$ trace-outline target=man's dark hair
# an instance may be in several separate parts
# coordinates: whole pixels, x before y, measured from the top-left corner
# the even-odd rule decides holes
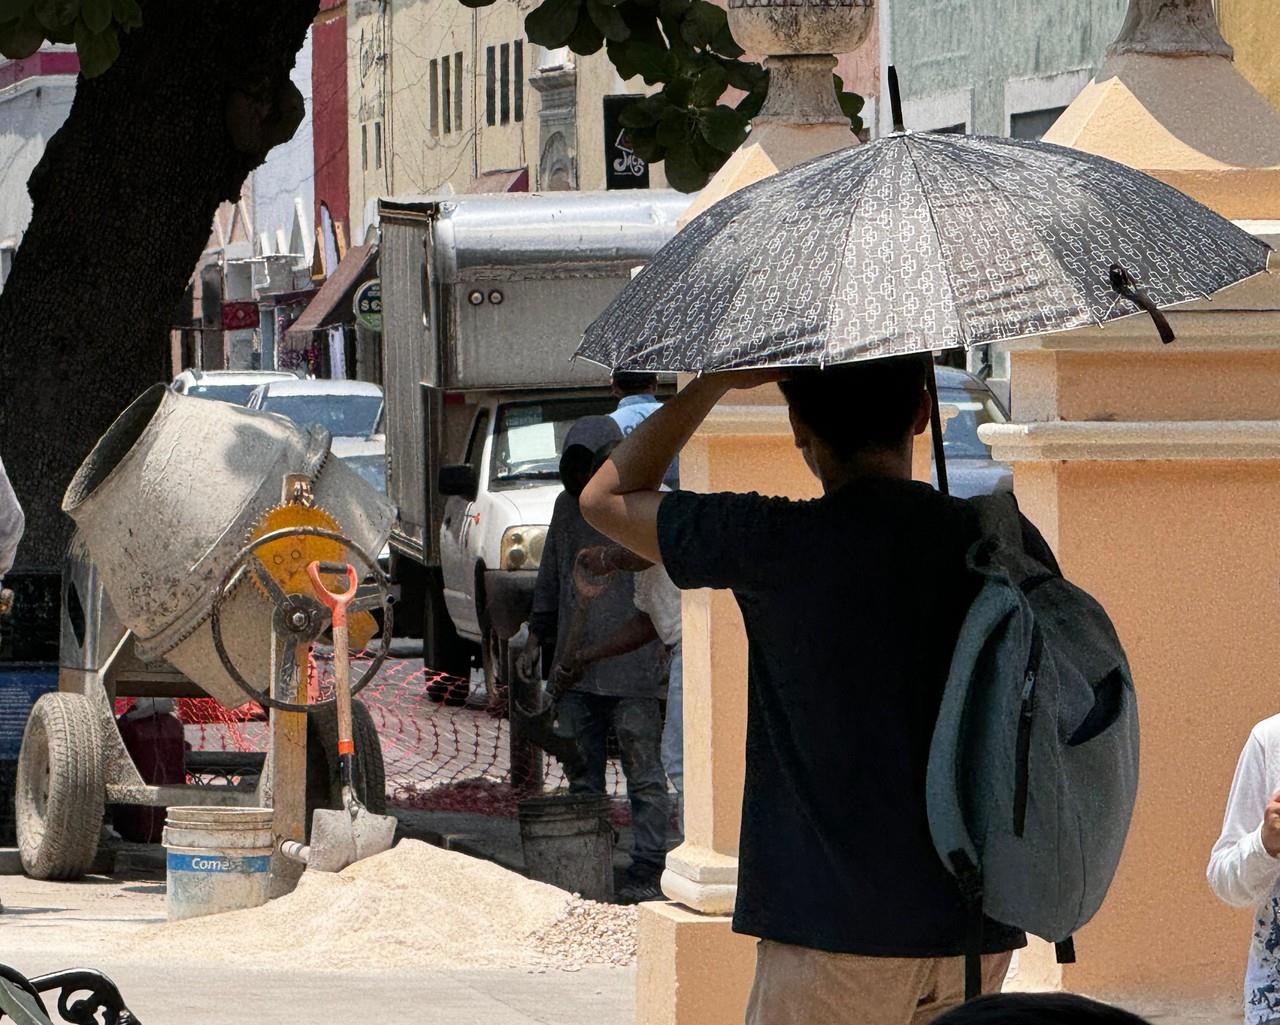
[[[1011,994],[981,996],[936,1018],[933,1025],[1151,1025],[1146,1020],[1130,1012],[1077,995],[1065,993]]]
[[[625,395],[642,394],[656,389],[658,381],[657,374],[631,371],[620,371],[613,374],[612,379],[612,385]]]
[[[841,459],[849,459],[868,451],[892,449],[900,445],[908,434],[920,407],[921,395],[926,385],[927,356],[909,355],[818,368],[810,367],[796,368],[779,386],[797,417]]]

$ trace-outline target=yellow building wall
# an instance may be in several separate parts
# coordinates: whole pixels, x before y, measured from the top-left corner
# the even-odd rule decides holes
[[[434,193],[447,184],[459,193],[468,189],[476,178],[494,172],[528,168],[530,191],[545,186],[538,180],[541,96],[529,81],[543,57],[542,49],[528,42],[523,29],[528,6],[516,0],[498,0],[492,6],[471,10],[456,0],[392,0],[385,7],[371,0],[355,0],[348,9],[349,160],[352,219],[360,223],[369,200],[380,196]],[[589,57],[571,57],[576,67],[578,188],[605,188],[603,98],[608,95],[648,91],[639,77],[623,83],[603,51]],[[511,87],[508,123],[501,123],[501,46],[508,46]],[[495,125],[487,124],[488,47],[493,47],[496,80]],[[449,58],[450,125],[444,126],[443,61]],[[515,42],[522,46],[523,79],[516,82]],[[665,187],[661,165],[650,169],[651,186]],[[522,120],[516,121],[515,88],[523,89]],[[432,80],[436,78],[435,123],[432,119]],[[456,71],[459,53],[463,63],[460,83]]]
[[[1219,24],[1226,40],[1234,48],[1236,66],[1255,88],[1264,95],[1274,108],[1280,109],[1280,12],[1275,3],[1258,0],[1217,0]]]

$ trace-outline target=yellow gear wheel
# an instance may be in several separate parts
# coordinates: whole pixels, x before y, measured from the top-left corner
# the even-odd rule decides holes
[[[306,570],[311,562],[345,563],[347,558],[344,546],[336,540],[297,533],[257,547],[255,554],[263,569],[286,594],[314,594],[314,587]],[[277,531],[307,527],[340,533],[339,525],[331,515],[321,508],[300,503],[290,503],[270,508],[259,520],[248,536],[251,542]],[[361,611],[351,615],[348,626],[350,648],[354,653],[367,646],[377,632],[377,622],[370,613]],[[326,574],[321,576],[326,586],[338,591],[346,590],[346,576]],[[254,583],[265,593],[265,589],[255,576]]]

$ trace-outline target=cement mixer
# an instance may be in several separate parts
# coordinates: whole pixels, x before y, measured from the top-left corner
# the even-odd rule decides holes
[[[391,635],[391,590],[374,557],[387,540],[394,511],[387,498],[329,453],[330,435],[321,427],[302,428],[281,417],[180,394],[158,384],[132,403],[93,448],[66,492],[63,507],[77,525],[64,572],[59,690],[38,700],[29,718],[19,759],[16,805],[20,853],[25,871],[36,878],[69,879],[90,872],[97,854],[105,805],[258,807],[271,809],[276,848],[271,869],[273,894],[288,891],[302,869],[277,851],[282,842],[304,843],[312,808],[339,806],[332,699],[317,693],[308,660],[312,646],[324,643],[329,623],[305,570],[310,563],[358,568],[360,580],[349,626],[353,650],[365,646],[381,626],[381,645],[350,691],[357,694],[385,659]],[[269,714],[269,741],[265,752],[187,752],[187,775],[223,777],[228,785],[157,785],[146,782],[125,748],[113,715],[116,697],[210,697],[229,710],[255,702]],[[369,712],[358,702],[354,705],[355,776],[371,811],[385,805],[381,751]]]

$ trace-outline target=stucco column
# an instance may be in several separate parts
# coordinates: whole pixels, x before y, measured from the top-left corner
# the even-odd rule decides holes
[[[1280,549],[1275,539],[1280,507],[1280,276],[1272,273],[1169,316],[1179,340],[1162,348],[1145,317],[1017,346],[1012,354],[1015,423],[981,429],[996,458],[1013,462],[1018,502],[1056,550],[1064,573],[1099,598],[1113,618],[1134,670],[1141,721],[1141,774],[1136,814],[1117,879],[1100,913],[1078,938],[1079,963],[1059,970],[1041,947],[1023,956],[1038,967],[1027,988],[1062,987],[1110,999],[1150,1014],[1237,1011],[1252,913],[1223,907],[1208,890],[1204,875],[1239,752],[1253,723],[1280,710],[1276,671],[1280,659]]]
[[[738,841],[744,772],[747,647],[740,614],[731,593],[686,591],[684,601],[685,842],[669,855],[661,886],[669,900],[641,906],[635,1025],[741,1025],[753,972],[755,941],[732,933],[729,918],[736,891]],[[856,49],[866,38],[873,20],[872,0],[729,0],[730,26],[739,44],[751,52],[769,54],[772,90],[746,144],[734,154],[686,213],[685,222],[731,192],[802,161],[858,143],[835,100],[831,75],[836,53]],[[797,497],[816,496],[818,487],[795,448],[779,390],[772,386],[734,395],[711,414],[681,455],[681,487],[700,492],[731,490]]]

